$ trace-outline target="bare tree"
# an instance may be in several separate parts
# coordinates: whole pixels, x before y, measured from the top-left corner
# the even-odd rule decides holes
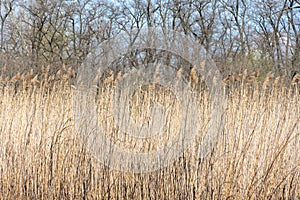
[[[299,14],[300,6],[300,2],[297,0],[290,0],[289,3],[289,8],[287,14],[289,27],[291,27],[292,33],[294,40],[294,45],[292,59],[292,65],[295,69],[297,66],[299,69],[300,65],[300,22],[300,18]],[[290,35],[290,31],[289,29],[288,35]]]
[[[229,18],[232,23],[231,25],[233,29],[234,28],[236,27],[237,31],[237,40],[238,44],[237,51],[240,51],[239,57],[243,58],[244,57],[246,56],[246,45],[248,48],[248,50],[250,50],[248,36],[246,29],[247,21],[246,23],[247,11],[247,4],[246,0],[242,0],[226,1],[223,0],[222,3],[226,13],[229,13],[230,17]]]
[[[11,13],[13,9],[15,1],[16,0],[8,0],[10,1],[4,0],[0,0],[0,17],[1,21],[0,32],[1,42],[0,40],[1,51],[5,50],[4,49],[4,32],[5,24],[7,19]]]
[[[10,55],[24,65],[34,65],[39,66],[43,64],[61,65],[61,63],[73,65],[79,64],[84,60],[91,50],[104,41],[121,32],[126,32],[133,43],[140,29],[153,27],[161,29],[180,32],[193,37],[210,52],[215,60],[220,62],[220,66],[240,66],[229,68],[233,70],[239,70],[248,65],[264,65],[278,71],[283,66],[297,68],[300,62],[299,15],[300,4],[298,0],[220,0],[133,0],[129,1],[119,0],[102,0],[98,1],[92,0],[75,0],[71,1],[65,0],[46,1],[36,0],[34,5],[24,1],[12,0],[0,0],[0,47],[3,53]]]

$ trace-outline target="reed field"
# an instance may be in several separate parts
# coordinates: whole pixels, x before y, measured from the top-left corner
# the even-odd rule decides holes
[[[5,75],[6,69],[2,67],[0,83],[0,199],[300,199],[300,108],[299,81],[296,77],[287,84],[282,77],[276,77],[270,73],[262,76],[257,72],[248,72],[224,77],[223,87],[226,92],[224,122],[218,142],[212,151],[204,158],[199,157],[200,145],[199,138],[196,138],[192,146],[172,163],[166,167],[154,172],[144,173],[127,173],[116,170],[111,170],[96,160],[77,136],[73,115],[72,100],[76,86],[72,84],[75,74],[74,69],[65,66],[53,73],[49,73],[49,67],[43,67],[37,71],[30,71],[9,76]],[[150,85],[133,95],[132,106],[136,121],[145,121],[142,113],[146,113],[152,99],[170,108],[166,124],[168,130],[176,130],[180,119],[173,116],[180,107],[173,94],[166,89]],[[199,103],[197,109],[200,114],[199,136],[207,130],[206,126],[210,118],[209,108],[211,103],[209,93],[204,89],[195,89],[195,97]],[[113,86],[118,80],[107,80],[110,86],[104,89],[96,100],[99,110],[108,109],[105,105],[110,102],[109,95]],[[149,145],[151,150],[159,147],[161,140],[156,138],[147,144],[143,143],[138,145]],[[118,142],[113,127],[110,132],[106,132],[107,137],[112,137],[114,142]],[[126,140],[123,148],[133,148],[136,141]],[[99,121],[109,125],[106,115],[99,115]]]

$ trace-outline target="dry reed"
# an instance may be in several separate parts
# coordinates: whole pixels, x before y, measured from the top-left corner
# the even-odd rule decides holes
[[[48,74],[49,67],[41,67],[42,75],[34,76],[32,72],[26,74],[18,75],[10,80],[1,77],[0,112],[0,199],[300,199],[300,142],[299,138],[300,130],[299,117],[300,109],[299,88],[294,86],[290,87],[283,86],[278,78],[274,84],[271,73],[262,84],[252,83],[235,85],[229,83],[224,126],[217,146],[205,159],[199,159],[199,137],[189,151],[185,153],[173,163],[164,169],[150,173],[132,174],[109,170],[95,160],[77,138],[72,115],[72,97],[74,90],[68,81],[73,78],[72,69],[62,69],[53,76]],[[136,95],[143,93],[144,100],[138,96],[133,97],[137,100],[132,102],[139,114],[147,111],[139,110],[142,104],[148,110],[150,100],[153,96],[164,105],[171,105],[176,104],[167,90],[161,88],[154,94],[149,91],[139,91]],[[199,134],[205,132],[207,123],[209,119],[209,93],[200,90],[197,94],[200,115]],[[109,95],[111,89],[105,88],[98,100],[99,109],[108,109],[104,106],[110,102]],[[227,78],[246,82],[247,71],[236,76],[231,76]],[[108,80],[110,84],[114,77],[111,75]],[[248,75],[253,79],[258,73]],[[22,87],[14,88],[18,82]],[[138,121],[144,116],[137,116]],[[7,69],[2,68],[2,73]],[[165,99],[160,98],[165,95]]]

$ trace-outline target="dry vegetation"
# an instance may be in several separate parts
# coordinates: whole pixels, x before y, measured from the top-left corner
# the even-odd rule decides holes
[[[72,69],[64,67],[54,75],[48,75],[48,68],[42,68],[40,75],[36,76],[31,72],[24,74],[17,74],[13,77],[7,78],[1,75],[0,86],[0,199],[300,199],[300,126],[299,122],[300,104],[299,89],[295,80],[292,85],[286,86],[281,78],[274,77],[270,74],[265,77],[263,82],[256,81],[258,75],[245,72],[238,77],[227,77],[227,97],[224,127],[217,145],[213,151],[204,159],[198,159],[199,143],[195,142],[193,147],[170,165],[162,170],[150,173],[133,174],[111,171],[106,167],[96,162],[76,136],[72,114],[72,102],[73,88],[69,82],[74,76]],[[196,93],[200,103],[198,108],[201,115],[199,130],[200,135],[206,129],[205,125],[208,120],[209,95],[204,91]],[[98,102],[100,107],[107,100],[103,94]],[[158,90],[161,95],[168,91]],[[135,96],[137,102],[141,100]],[[2,74],[6,73],[4,68]],[[166,97],[170,100],[170,95]],[[157,97],[159,101],[164,101]]]

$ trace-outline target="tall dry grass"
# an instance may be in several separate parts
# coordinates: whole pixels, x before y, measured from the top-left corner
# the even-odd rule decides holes
[[[55,75],[47,75],[47,69],[43,68],[43,73],[37,77],[30,73],[23,75],[19,74],[8,79],[3,78],[0,82],[1,89],[0,98],[0,199],[300,199],[300,126],[299,122],[300,112],[300,99],[297,84],[287,87],[283,85],[281,79],[268,76],[263,83],[252,81],[247,81],[247,72],[238,79],[227,83],[227,97],[224,127],[217,145],[211,153],[204,159],[199,159],[199,141],[195,142],[191,148],[169,166],[156,172],[135,174],[125,173],[110,170],[96,161],[77,137],[73,119],[72,102],[73,88],[68,81],[72,75],[71,69],[63,69]],[[206,130],[206,125],[209,119],[209,94],[200,90],[197,94],[200,115],[199,134]],[[152,90],[148,88],[136,94],[143,94],[144,99],[134,96],[137,110],[136,119],[142,120],[144,110],[140,110],[140,103],[147,107],[150,97],[144,94],[153,94]],[[160,89],[153,96],[164,105],[172,104],[169,91]],[[110,99],[104,93],[98,99],[99,110]],[[166,100],[161,99],[166,94]]]

